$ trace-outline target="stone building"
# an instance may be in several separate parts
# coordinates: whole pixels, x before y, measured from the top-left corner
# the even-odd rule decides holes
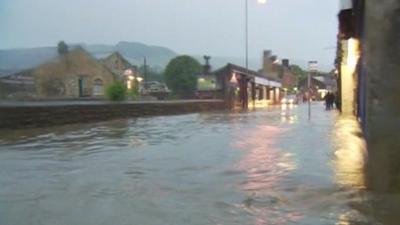
[[[263,63],[262,74],[267,78],[279,81],[282,83],[282,87],[286,89],[292,89],[297,86],[298,80],[298,76],[296,76],[293,72],[290,66],[289,61],[288,59],[283,59],[281,64],[280,65],[277,58],[278,57],[274,55],[273,56],[271,51],[270,50],[266,50],[263,54]]]
[[[276,55],[272,55],[272,51],[268,50],[265,50],[263,53],[263,60],[262,67],[263,65],[262,72],[263,76],[274,80],[278,80],[279,78],[279,66]]]
[[[282,61],[280,78],[282,81],[282,87],[290,90],[294,88],[298,85],[298,77],[292,70],[290,66],[289,61],[288,59],[283,59]]]
[[[104,96],[105,87],[109,85],[116,80],[121,80],[127,85],[128,90],[139,84],[141,78],[137,68],[129,63],[120,53],[116,52],[104,59],[98,60],[93,57],[82,48],[78,47],[66,54],[53,59],[37,67],[8,76],[0,78],[0,98],[21,99],[21,100],[39,98],[39,99],[54,98],[60,99],[65,98],[96,97],[100,97]]]
[[[141,77],[137,67],[131,64],[118,52],[114,52],[114,53],[105,58],[101,60],[102,65],[103,64],[115,75],[117,79],[123,81],[126,85],[129,90],[140,82],[137,81],[141,81]]]
[[[31,71],[33,76],[36,88],[36,93],[38,97],[46,98],[51,97],[67,97],[74,98],[79,97],[104,96],[104,87],[110,85],[116,78],[114,74],[109,69],[99,62],[83,49],[79,47],[60,57],[41,65]]]

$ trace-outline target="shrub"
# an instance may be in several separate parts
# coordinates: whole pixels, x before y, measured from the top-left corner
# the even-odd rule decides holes
[[[123,101],[125,98],[127,93],[127,89],[123,82],[119,81],[116,81],[106,88],[106,92],[105,93],[108,99],[112,101]]]

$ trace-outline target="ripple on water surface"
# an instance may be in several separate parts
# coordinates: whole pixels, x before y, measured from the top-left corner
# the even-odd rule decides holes
[[[22,131],[12,131],[0,134],[0,224],[144,224],[148,225],[171,224],[256,224],[369,224],[372,219],[361,214],[358,206],[365,204],[359,193],[363,188],[360,154],[348,151],[362,146],[362,140],[347,129],[348,122],[340,121],[335,124],[336,113],[324,111],[322,105],[313,105],[313,120],[308,122],[306,107],[287,107],[237,113],[204,113],[175,116],[118,120],[101,123],[74,125],[54,128]]]

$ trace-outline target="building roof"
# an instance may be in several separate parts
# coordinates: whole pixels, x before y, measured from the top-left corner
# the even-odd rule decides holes
[[[257,77],[267,79],[273,81],[277,81],[277,80],[265,77],[263,74],[253,70],[247,69],[245,68],[234,64],[228,63],[227,65],[213,72],[216,74],[225,73],[223,72],[229,71],[233,71],[249,76],[253,78]]]
[[[102,63],[106,64],[107,62],[112,63],[114,63],[113,59],[114,60],[116,58],[120,60],[124,65],[127,68],[132,68],[137,70],[137,67],[131,64],[128,60],[124,58],[122,54],[121,54],[117,51],[115,52],[114,52],[105,58],[100,60]]]
[[[234,64],[228,63],[227,65],[215,71],[214,74],[220,75],[229,73],[233,72],[242,74],[248,77],[254,79],[255,84],[268,85],[274,87],[281,87],[282,85],[280,81],[266,77],[262,74],[253,70],[250,70],[240,66]]]

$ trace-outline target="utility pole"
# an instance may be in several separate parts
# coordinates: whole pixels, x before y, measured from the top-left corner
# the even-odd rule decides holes
[[[308,80],[307,84],[308,82],[307,88],[308,86],[308,119],[311,120],[311,71],[308,71]]]
[[[147,89],[147,81],[148,83],[147,76],[147,59],[145,55],[144,60],[144,72],[143,70],[144,74],[144,88]]]
[[[308,70],[308,119],[311,120],[311,93],[312,93],[311,89],[311,85],[312,73],[313,73],[317,72],[318,66],[318,61],[309,61],[308,66],[309,67]]]
[[[248,0],[245,0],[245,62],[246,70],[248,70]],[[246,72],[247,74],[247,71]]]

